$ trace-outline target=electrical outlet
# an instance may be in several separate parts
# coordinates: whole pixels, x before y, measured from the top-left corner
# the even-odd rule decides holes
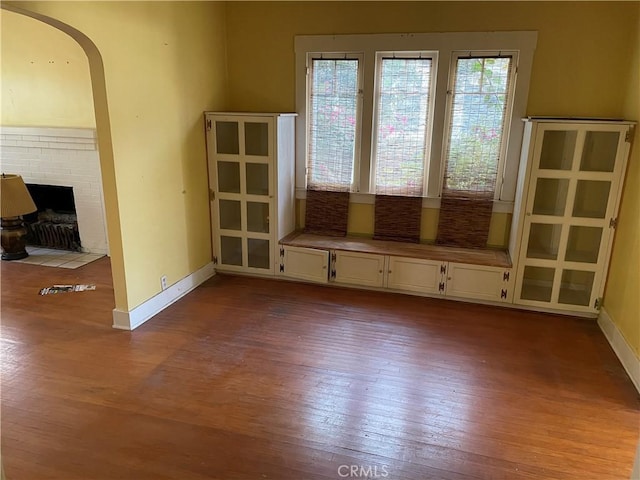
[[[167,279],[166,275],[164,275],[160,277],[161,287],[163,291],[167,289]]]

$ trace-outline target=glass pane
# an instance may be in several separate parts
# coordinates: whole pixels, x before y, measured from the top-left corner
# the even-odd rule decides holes
[[[563,270],[561,284],[558,301],[560,303],[585,306],[589,305],[595,276],[595,272],[572,270]]]
[[[546,215],[562,216],[564,212],[569,184],[569,179],[558,179],[540,178],[537,180],[533,210],[533,214]]]
[[[532,223],[530,229],[527,251],[527,257],[532,258],[550,259],[555,260],[557,259],[561,230],[562,232],[562,225],[552,224],[546,224]]]
[[[246,193],[253,195],[269,195],[269,168],[268,164],[246,163]]]
[[[564,260],[578,262],[597,263],[600,246],[603,230],[601,227],[575,226],[570,227],[567,249]]]
[[[250,239],[248,241],[248,266],[255,268],[270,269],[270,244],[269,240],[257,239]]]
[[[353,180],[358,99],[359,98],[358,87],[359,63],[357,59],[313,59],[312,66],[309,105],[308,186],[317,188],[341,190],[345,191],[350,190]]]
[[[242,239],[238,237],[220,236],[221,248],[221,264],[234,265],[242,266]]]
[[[259,123],[247,122],[245,125],[245,155],[268,156],[268,123]]]
[[[218,183],[218,189],[220,192],[231,193],[240,193],[240,178],[239,163],[235,162],[218,161],[217,163]]]
[[[509,97],[512,61],[511,57],[457,58],[451,109],[450,132],[447,145],[445,175],[443,190],[448,191],[480,192],[492,195],[495,190],[505,122],[509,114],[508,101]]]
[[[614,168],[620,132],[603,132],[589,131],[586,134],[580,169],[582,171],[590,171],[613,172]]]
[[[253,202],[247,202],[247,230],[253,232],[269,233],[269,203]]]
[[[550,302],[551,300],[552,290],[555,270],[551,268],[530,266],[526,266],[524,270],[523,281],[521,293],[521,298],[524,299],[537,301]]]
[[[218,154],[239,154],[239,147],[238,124],[237,122],[232,122],[216,121],[216,149]]]
[[[241,230],[241,202],[232,200],[219,200],[220,227],[221,229],[236,230]]]
[[[423,178],[426,150],[426,136],[427,132],[431,79],[431,58],[383,58],[380,73],[376,141],[376,169],[375,181],[377,194],[421,196],[423,191]]]
[[[611,183],[607,181],[579,180],[577,186],[573,210],[573,217],[592,218],[604,218],[606,214]]]
[[[577,135],[577,131],[545,131],[544,133],[539,169],[565,170],[571,170]]]

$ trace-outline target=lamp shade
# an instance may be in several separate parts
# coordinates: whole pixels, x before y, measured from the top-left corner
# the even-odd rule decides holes
[[[5,218],[16,217],[34,212],[37,208],[21,176],[14,174],[3,174],[0,177],[0,217]]]

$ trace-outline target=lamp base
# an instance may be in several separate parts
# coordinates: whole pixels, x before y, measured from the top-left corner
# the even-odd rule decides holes
[[[1,229],[0,236],[0,241],[2,250],[1,260],[16,260],[28,257],[26,249],[26,237],[27,231],[20,217],[12,217],[10,218],[2,218],[0,222]]]

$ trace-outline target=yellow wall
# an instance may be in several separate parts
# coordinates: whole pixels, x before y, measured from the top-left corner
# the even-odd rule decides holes
[[[62,21],[87,35],[97,47],[103,60],[110,133],[113,165],[102,165],[103,170],[112,168],[118,195],[105,196],[109,229],[117,222],[122,235],[115,252],[111,233],[112,261],[116,269],[122,264],[122,279],[114,274],[117,309],[130,310],[160,292],[160,275],[167,275],[170,285],[211,261],[206,156],[201,112],[225,107],[226,79],[225,4],[217,2],[10,2],[15,6]],[[101,144],[101,163],[106,161]],[[103,133],[98,121],[98,136]]]
[[[619,225],[616,232],[606,291],[604,298],[604,307],[640,360],[640,134],[637,126],[628,167],[619,216]],[[629,58],[630,75],[626,90],[626,97],[624,105],[624,118],[640,121],[640,26],[637,14],[635,33],[629,36],[629,43],[635,46],[634,51]]]
[[[14,126],[43,126],[95,128],[95,118],[88,61],[85,53],[77,42],[61,31],[31,18],[7,11],[2,11],[0,15],[1,37],[0,47],[1,53],[0,67],[2,72],[1,95],[0,124]]]
[[[527,113],[534,115],[561,115],[618,116],[622,114],[624,92],[621,88],[629,74],[628,58],[633,47],[629,37],[637,10],[637,2],[392,2],[229,2],[227,8],[228,49],[231,108],[240,110],[293,111],[295,107],[294,88],[294,36],[300,35],[378,33],[535,30],[539,32]]]
[[[556,115],[618,117],[624,114],[624,86],[629,75],[628,59],[632,48],[628,33],[633,27],[638,8],[633,2],[329,2],[230,2],[227,7],[228,68],[230,91],[230,109],[239,110],[295,111],[294,39],[297,35],[465,31],[535,30],[539,32],[537,49],[535,53],[527,115]],[[352,204],[348,227],[351,234],[371,235],[373,231],[373,210],[371,205]],[[488,245],[506,247],[511,216],[507,214],[493,214]],[[428,241],[435,239],[438,213],[425,208],[423,216],[422,239]]]

